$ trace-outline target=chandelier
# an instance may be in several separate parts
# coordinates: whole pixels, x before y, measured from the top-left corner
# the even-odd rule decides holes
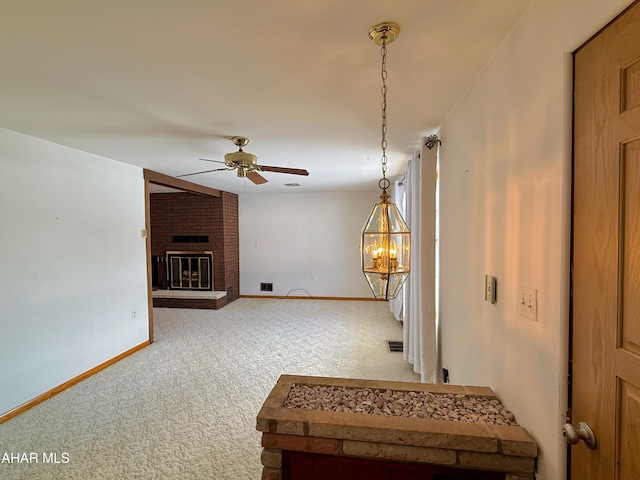
[[[382,177],[378,183],[381,190],[380,201],[373,208],[362,230],[361,247],[361,263],[363,272],[375,297],[381,299],[391,299],[397,296],[410,271],[410,232],[396,205],[390,202],[390,196],[387,192],[391,182],[386,177],[387,166],[386,141],[387,125],[387,88],[386,84],[387,74],[386,65],[387,45],[395,39],[399,32],[399,25],[387,21],[370,28],[369,34],[374,43],[381,47],[382,66],[381,70],[382,86],[382,118],[381,139],[382,157],[381,155]]]

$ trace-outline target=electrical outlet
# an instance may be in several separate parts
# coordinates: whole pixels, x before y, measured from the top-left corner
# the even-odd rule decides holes
[[[526,286],[520,285],[518,292],[518,309],[519,313],[523,316],[531,319],[535,321],[537,320],[537,290]]]

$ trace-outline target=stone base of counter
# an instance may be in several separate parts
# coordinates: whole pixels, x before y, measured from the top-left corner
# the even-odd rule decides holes
[[[262,447],[263,479],[324,478],[328,475],[334,480],[342,477],[336,472],[348,472],[343,478],[399,478],[487,480],[532,480],[538,446],[527,431],[520,426],[494,425],[483,423],[467,423],[411,417],[376,415],[283,407],[293,385],[298,384],[415,392],[458,394],[497,399],[495,393],[487,387],[476,387],[283,375],[270,393],[257,417],[257,429],[263,432]]]

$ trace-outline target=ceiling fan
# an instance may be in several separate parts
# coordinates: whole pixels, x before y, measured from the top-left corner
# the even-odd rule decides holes
[[[246,177],[255,184],[259,185],[269,181],[257,172],[262,171],[308,176],[309,172],[303,169],[258,165],[256,155],[243,151],[243,149],[249,142],[248,137],[238,136],[234,136],[231,140],[239,149],[238,151],[226,154],[224,158],[224,162],[216,160],[204,159],[199,160],[223,164],[227,167],[196,172],[182,175],[178,175],[178,177],[184,177],[217,171],[230,170],[237,170],[237,177]]]

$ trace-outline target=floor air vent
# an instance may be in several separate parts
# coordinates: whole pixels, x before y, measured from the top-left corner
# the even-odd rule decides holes
[[[403,352],[403,341],[388,341],[389,351],[392,352]]]

